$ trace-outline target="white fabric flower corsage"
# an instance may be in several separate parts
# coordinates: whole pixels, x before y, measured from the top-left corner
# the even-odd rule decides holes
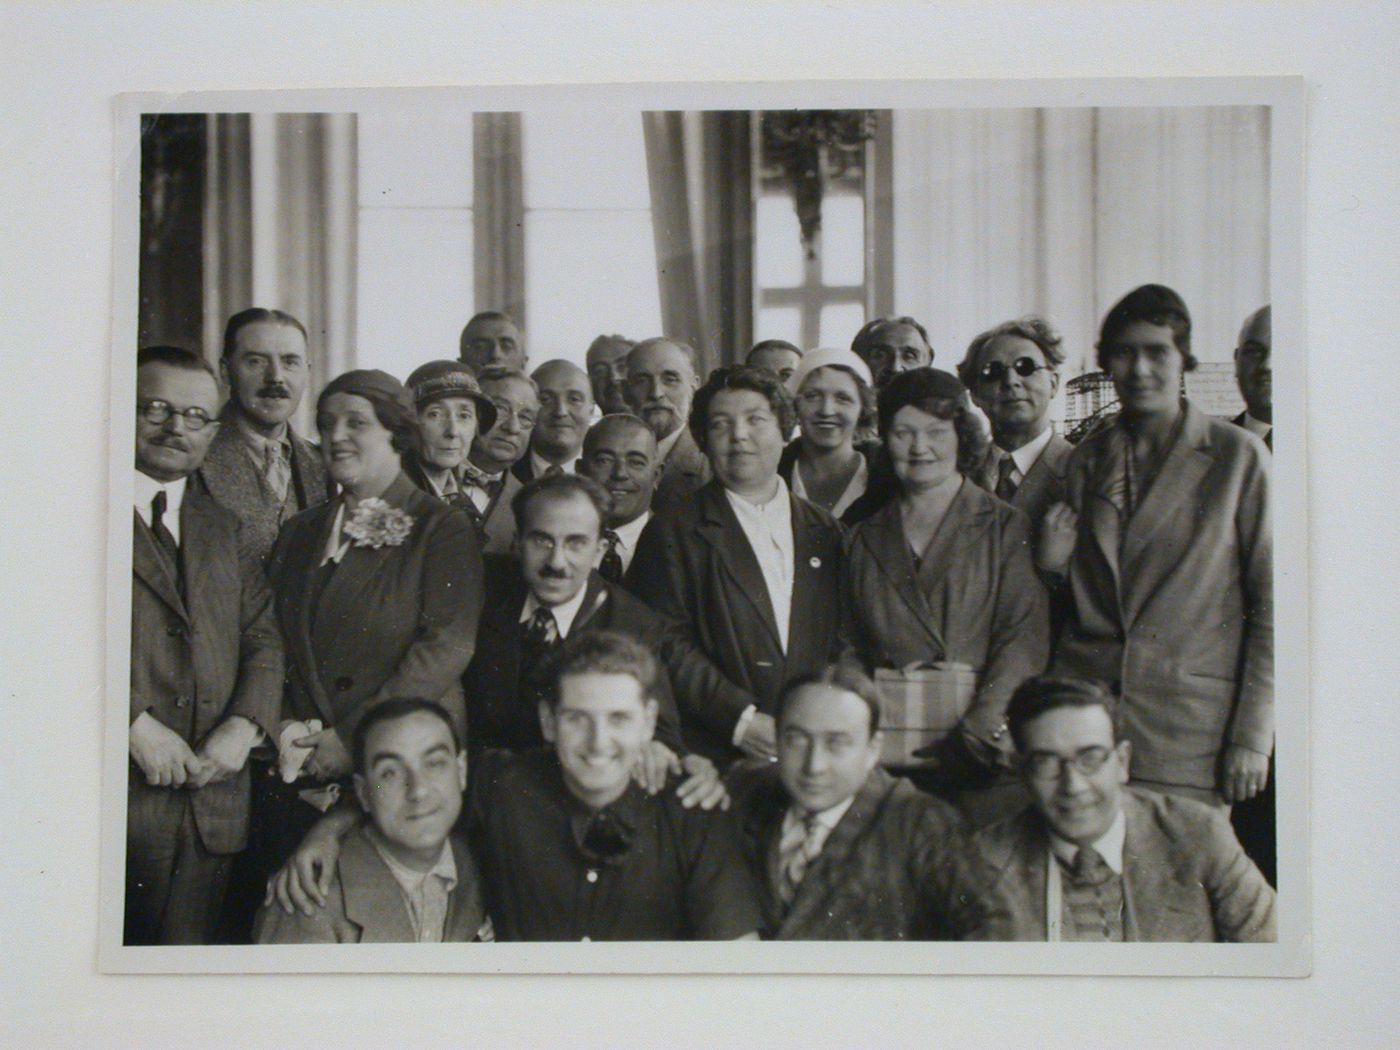
[[[414,518],[401,509],[390,505],[382,499],[370,498],[360,502],[343,528],[343,534],[350,538],[355,546],[377,549],[386,546],[399,546],[408,538],[412,530]]]

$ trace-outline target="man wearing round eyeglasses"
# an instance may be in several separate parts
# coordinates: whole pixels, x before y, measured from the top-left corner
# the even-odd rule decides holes
[[[1008,704],[1007,719],[1032,804],[1018,815],[978,831],[970,841],[966,892],[975,898],[980,921],[969,939],[1055,941],[1275,941],[1275,894],[1243,851],[1224,812],[1193,800],[1127,787],[1132,746],[1118,731],[1116,697],[1099,683],[1064,677],[1040,676],[1023,682]]]
[[[1075,519],[1065,502],[1068,461],[1074,447],[1054,430],[1049,411],[1059,387],[1059,367],[1065,358],[1060,336],[1045,319],[1029,316],[999,325],[975,337],[958,369],[960,378],[991,423],[994,442],[978,480],[998,497],[1027,513],[1040,547],[1046,543],[1073,544]],[[1058,562],[1043,562],[1037,557],[1038,568]]]
[[[219,394],[213,370],[196,353],[177,347],[151,347],[138,355],[135,459],[128,802],[124,941],[128,944],[202,944],[213,937],[234,855],[246,846],[250,808],[249,751],[265,732],[274,736],[283,685],[283,653],[265,577],[254,552],[242,541],[239,519],[187,480],[199,467],[218,428]]]

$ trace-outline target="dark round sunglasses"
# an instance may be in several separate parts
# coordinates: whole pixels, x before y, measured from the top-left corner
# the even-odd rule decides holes
[[[1016,359],[1009,367],[1000,361],[993,361],[985,364],[978,370],[978,378],[985,382],[1000,382],[1009,371],[1013,371],[1022,378],[1028,378],[1040,370],[1048,370],[1048,366],[1039,364],[1033,359],[1027,356]]]

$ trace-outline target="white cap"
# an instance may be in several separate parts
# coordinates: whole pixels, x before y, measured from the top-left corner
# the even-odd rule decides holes
[[[874,386],[873,378],[867,363],[851,350],[839,348],[816,348],[803,353],[800,363],[791,379],[791,388],[794,393],[800,390],[805,379],[814,371],[824,367],[839,366],[851,370],[868,386]]]

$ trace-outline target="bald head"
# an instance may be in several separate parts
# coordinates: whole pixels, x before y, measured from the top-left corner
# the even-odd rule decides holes
[[[1234,356],[1237,381],[1250,416],[1262,422],[1272,424],[1271,314],[1271,305],[1265,305],[1250,315],[1242,326]]]
[[[557,358],[543,363],[531,374],[539,389],[540,411],[531,444],[539,456],[552,464],[568,467],[578,456],[593,408],[593,397],[587,373],[571,362]]]

